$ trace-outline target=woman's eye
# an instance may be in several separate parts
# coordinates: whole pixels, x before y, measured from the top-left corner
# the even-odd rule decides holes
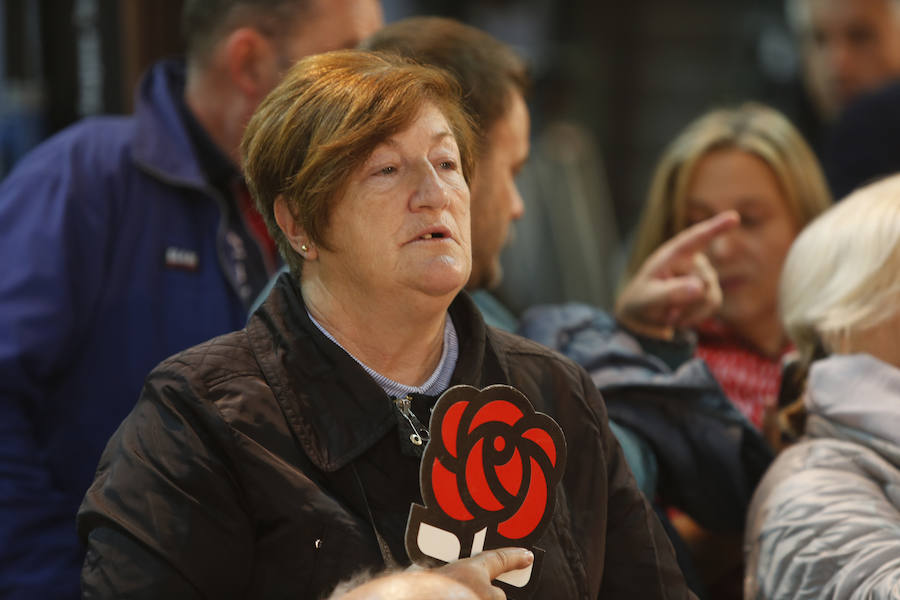
[[[763,220],[762,218],[754,215],[745,215],[741,214],[740,223],[742,227],[750,229],[757,227],[762,224]]]
[[[702,222],[709,217],[705,215],[689,215],[686,219],[686,227],[691,227],[697,224]]]
[[[385,166],[387,167],[383,167],[377,172],[381,175],[390,175],[396,173],[397,171],[396,167],[392,166]]]
[[[446,160],[440,162],[439,165],[442,169],[449,170],[455,170],[456,168],[456,163],[453,161]]]

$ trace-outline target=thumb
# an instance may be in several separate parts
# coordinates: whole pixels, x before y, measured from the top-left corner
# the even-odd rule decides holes
[[[706,285],[702,278],[694,274],[675,277],[656,282],[655,293],[664,298],[665,298],[665,305],[681,307],[693,303],[703,298],[705,293]]]
[[[525,568],[532,564],[534,560],[534,556],[531,551],[521,548],[502,548],[488,551],[478,555],[484,559],[484,565],[491,581],[500,575],[507,572]]]
[[[695,275],[682,276],[648,282],[637,306],[644,315],[665,313],[674,308],[683,308],[696,302],[704,297],[705,285],[701,278]]]

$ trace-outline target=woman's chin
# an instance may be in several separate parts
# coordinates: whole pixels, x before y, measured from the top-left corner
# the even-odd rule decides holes
[[[447,257],[442,257],[442,259],[434,261],[425,268],[419,277],[415,278],[415,287],[427,294],[433,296],[448,296],[452,298],[464,287],[468,279],[470,271],[468,263]]]
[[[777,318],[777,312],[774,308],[770,308],[751,303],[743,302],[725,302],[718,314],[719,318],[732,329],[738,331],[745,331],[754,329]]]

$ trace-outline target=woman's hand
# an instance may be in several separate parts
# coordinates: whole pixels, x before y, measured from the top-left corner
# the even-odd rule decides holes
[[[713,314],[721,304],[722,294],[716,273],[703,251],[714,238],[738,225],[740,218],[736,211],[727,211],[690,227],[669,240],[650,255],[619,296],[615,310],[616,317],[626,327],[639,334],[666,340],[672,339],[676,329],[695,326]]]
[[[491,581],[504,573],[528,567],[535,558],[530,551],[520,548],[502,548],[483,552],[473,557],[464,559],[436,568],[425,568],[414,565],[404,571],[389,573],[370,579],[366,575],[344,583],[336,588],[329,600],[410,600],[427,597],[432,600],[505,600],[506,596],[502,589],[492,586]]]
[[[501,548],[483,552],[473,557],[460,560],[436,569],[435,573],[448,577],[465,585],[474,591],[477,597],[482,600],[505,600],[506,596],[502,590],[492,585],[492,581],[504,573],[525,568],[532,564],[534,557],[530,551],[520,548]]]

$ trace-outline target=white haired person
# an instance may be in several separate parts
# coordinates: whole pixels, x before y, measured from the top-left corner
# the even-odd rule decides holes
[[[803,399],[805,418],[803,438],[780,455],[757,488],[749,511],[745,539],[746,568],[745,599],[777,598],[896,598],[900,587],[900,346],[900,175],[860,189],[812,223],[792,245],[782,273],[779,301],[785,326],[809,370]]]

